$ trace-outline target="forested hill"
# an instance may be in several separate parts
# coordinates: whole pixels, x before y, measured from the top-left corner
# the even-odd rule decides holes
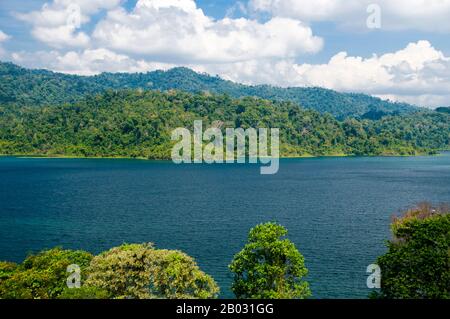
[[[315,110],[323,113],[327,112],[339,119],[350,117],[359,118],[378,119],[388,114],[406,114],[418,111],[417,107],[403,103],[393,103],[363,94],[340,93],[335,91],[321,88],[279,88],[266,85],[254,86],[247,86],[204,74],[200,74],[186,68],[176,68],[166,71],[157,71],[146,73],[105,73],[95,76],[88,77],[62,74],[44,70],[33,70],[25,69],[10,63],[0,63],[0,104],[6,105],[33,106],[53,105],[80,101],[84,96],[102,92],[108,89],[121,89],[128,88],[149,90],[148,89],[165,91],[173,89],[194,93],[206,92],[222,94],[226,94],[236,98],[248,96],[252,96],[275,101],[290,101],[298,104],[305,108]]]
[[[437,112],[450,114],[450,107],[440,107],[436,109]]]
[[[153,159],[168,159],[173,145],[170,139],[172,130],[178,127],[192,128],[194,120],[202,119],[205,128],[218,121],[223,123],[222,128],[253,127],[280,128],[281,156],[331,155],[411,155],[429,153],[450,148],[450,114],[430,112],[401,116],[387,116],[377,121],[350,119],[339,121],[329,114],[321,114],[312,110],[306,110],[291,102],[273,102],[250,97],[233,99],[226,95],[204,94],[192,94],[179,91],[164,92],[133,90],[107,91],[99,95],[89,96],[78,103],[40,107],[0,106],[0,154],[21,155],[125,157],[139,157]]]

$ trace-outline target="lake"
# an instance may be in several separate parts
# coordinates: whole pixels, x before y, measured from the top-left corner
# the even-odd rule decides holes
[[[385,242],[390,236],[389,226],[392,215],[404,208],[421,201],[450,202],[450,153],[439,156],[423,157],[286,159],[281,161],[279,173],[275,175],[260,175],[259,165],[177,165],[167,162],[133,160],[0,158],[0,260],[21,262],[28,253],[56,246],[73,249],[82,249],[97,253],[124,243],[153,242],[159,248],[182,250],[195,258],[203,270],[214,277],[221,287],[221,298],[233,298],[230,288],[232,276],[227,267],[236,252],[242,249],[250,228],[261,222],[276,221],[288,228],[290,238],[304,256],[309,270],[308,280],[315,298],[364,298],[371,292],[366,286],[366,267],[385,251]]]

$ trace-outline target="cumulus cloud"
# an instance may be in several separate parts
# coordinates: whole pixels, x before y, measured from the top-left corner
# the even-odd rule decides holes
[[[12,60],[16,63],[35,68],[43,68],[50,69],[54,71],[68,74],[89,75],[95,75],[104,72],[145,72],[157,70],[167,70],[176,66],[172,64],[154,62],[150,62],[143,60],[137,60],[121,54],[116,53],[106,49],[87,49],[81,52],[71,51],[64,53],[55,50],[51,51],[40,51],[31,53],[25,52],[17,52],[12,54]]]
[[[10,37],[10,36],[5,33],[4,32],[0,30],[0,42],[3,42],[11,38]]]
[[[364,6],[363,1],[349,0],[250,0],[249,5],[250,9],[257,12],[268,12],[275,16],[281,16],[294,18],[303,20],[304,21],[319,21],[330,20],[365,7]]]
[[[432,107],[450,104],[450,58],[435,48],[426,40],[408,44],[405,48],[395,52],[366,58],[355,56],[350,56],[345,52],[338,53],[325,64],[299,64],[293,59],[255,59],[244,61],[221,63],[186,63],[182,65],[198,71],[220,76],[225,79],[246,84],[270,84],[283,87],[298,87],[318,86],[344,92],[361,92],[387,99]],[[35,53],[14,53],[12,57],[14,62],[27,66],[48,68],[60,72],[72,74],[91,75],[107,72],[146,72],[156,70],[166,70],[181,64],[163,62],[158,60],[138,59],[106,49],[86,49],[81,52],[71,51],[64,53],[57,51],[42,51]]]
[[[20,19],[33,25],[32,34],[38,40],[56,49],[85,48],[103,48],[126,54],[145,56],[147,58],[179,63],[200,62],[205,63],[242,61],[263,58],[295,57],[302,54],[318,52],[322,48],[323,40],[314,35],[310,27],[295,19],[276,17],[264,23],[255,20],[243,18],[235,19],[227,17],[223,19],[216,20],[206,15],[196,4],[194,0],[138,0],[134,9],[130,12],[120,6],[120,0],[107,1],[103,0],[55,0],[50,3],[46,3],[40,10],[16,15]],[[91,16],[102,10],[108,11],[106,17],[97,24],[92,34],[88,34],[76,26],[89,22]],[[78,7],[79,11],[74,10]]]
[[[4,42],[10,39],[11,37],[5,33],[1,30],[0,31],[0,58],[2,58],[6,57],[7,53],[3,47],[2,46],[2,42]]]
[[[437,50],[427,41],[420,41],[416,43],[411,43],[405,48],[399,51],[365,59],[361,57],[352,57],[343,52],[339,53],[330,59],[329,64],[315,65],[306,64],[293,66],[298,74],[297,80],[308,85],[322,86],[344,91],[362,91],[374,94],[388,94],[411,95],[417,92],[421,94],[439,94],[450,90],[450,58],[445,57],[443,53]]]
[[[50,51],[28,52],[16,52],[10,56],[14,62],[31,67],[42,67],[65,73],[89,75],[105,72],[143,72],[180,66],[186,66],[200,72],[205,72],[237,82],[249,84],[270,84],[283,87],[294,86],[318,86],[348,92],[362,92],[386,98],[428,106],[447,105],[450,89],[450,58],[435,48],[427,41],[414,42],[395,52],[365,57],[352,56],[345,52],[336,53],[326,64],[300,63],[302,54],[315,53],[322,48],[323,40],[314,35],[310,27],[300,21],[345,21],[362,10],[366,15],[366,0],[252,0],[247,8],[260,12],[270,12],[272,17],[263,21],[246,18],[231,18],[232,14],[222,19],[216,20],[206,15],[193,0],[138,0],[135,7],[129,11],[122,7],[119,0],[55,0],[40,10],[21,15],[21,19],[32,23],[34,37],[56,48]],[[401,0],[391,3],[380,0],[383,11],[383,19],[389,14],[405,22],[414,15],[420,22],[431,14],[436,14],[435,26],[439,24],[440,17],[448,13],[446,7],[450,0],[430,1],[427,9],[421,5],[424,1],[408,1],[409,8],[404,11],[398,9],[407,2]],[[75,2],[81,9],[80,25],[85,23],[101,10],[107,11],[106,15],[98,21],[89,35],[67,23],[67,7]],[[9,38],[0,31],[0,42]]]
[[[84,47],[88,46],[90,39],[88,35],[83,32],[75,32],[75,29],[70,25],[62,25],[55,27],[45,27],[37,26],[33,29],[32,33],[35,38],[52,46],[57,48],[74,47]]]
[[[349,27],[361,28],[365,26],[368,15],[367,10],[369,5],[375,3],[379,5],[381,9],[382,19],[382,28],[388,30],[418,30],[429,31],[450,32],[450,0],[429,0],[425,1],[421,0],[380,0],[376,1],[370,0],[249,0],[249,5],[250,9],[256,12],[265,12],[275,16],[288,17],[310,22],[315,21],[331,21]]]
[[[279,86],[318,86],[346,92],[362,92],[399,101],[404,101],[419,105],[434,106],[450,104],[448,98],[450,90],[450,57],[446,57],[441,51],[437,50],[427,41],[419,41],[415,43],[410,43],[406,48],[379,56],[375,55],[368,58],[350,56],[345,52],[341,52],[332,57],[327,64],[296,64],[293,59],[256,61],[251,61],[224,66],[220,65],[201,67],[201,71],[208,71],[220,74],[228,79],[236,81],[243,81],[249,84],[257,84],[268,83]]]
[[[118,8],[110,11],[105,19],[97,24],[93,36],[97,44],[103,47],[127,53],[144,55],[148,58],[167,60],[185,63],[189,62],[218,63],[242,61],[264,58],[286,57],[294,57],[306,53],[313,53],[319,51],[322,47],[323,42],[321,38],[314,36],[311,29],[297,20],[286,18],[274,18],[264,23],[243,18],[237,19],[225,18],[221,20],[215,20],[205,15],[203,11],[197,7],[193,0],[139,0],[131,13],[122,8]]]
[[[444,94],[440,95],[432,94],[410,95],[396,95],[387,94],[383,95],[375,95],[381,99],[388,100],[408,103],[431,108],[450,105],[450,94]]]
[[[17,13],[16,17],[21,20],[29,23],[33,26],[32,33],[36,39],[49,45],[56,48],[75,47],[87,47],[89,43],[89,37],[84,31],[77,30],[84,24],[90,21],[91,15],[95,14],[104,9],[112,9],[120,4],[121,0],[53,0],[53,2],[44,4],[40,10],[27,13]]]

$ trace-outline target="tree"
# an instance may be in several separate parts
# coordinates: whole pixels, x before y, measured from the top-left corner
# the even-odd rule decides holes
[[[429,204],[422,204],[410,210],[401,218],[395,219],[392,225],[393,239],[387,243],[388,253],[378,258],[377,262],[381,269],[381,291],[376,297],[391,299],[450,299],[450,211],[448,207],[433,207]]]
[[[54,249],[43,251],[36,255],[29,255],[22,264],[16,265],[9,263],[0,262],[0,274],[2,278],[0,281],[0,298],[9,299],[48,299],[57,298],[67,286],[67,278],[68,276],[67,267],[72,264],[77,264],[81,270],[81,280],[84,279],[85,270],[93,256],[89,253],[82,251],[64,250],[60,248],[54,248]]]
[[[287,231],[284,227],[275,223],[267,223],[258,225],[250,231],[248,238],[248,242],[243,249],[235,257],[229,267],[234,274],[234,281],[232,285],[232,290],[237,298],[266,299],[288,299],[297,298],[301,299],[306,298],[311,294],[308,283],[302,280],[307,273],[303,257],[292,242],[285,238]]]
[[[213,278],[200,270],[193,258],[179,251],[163,250],[157,250],[150,244],[131,244],[114,248],[95,257],[92,261],[88,271],[89,277],[84,287],[96,287],[107,291],[112,298],[134,298],[138,299],[161,298],[177,299],[186,298],[195,298],[204,299],[217,297],[219,289]]]

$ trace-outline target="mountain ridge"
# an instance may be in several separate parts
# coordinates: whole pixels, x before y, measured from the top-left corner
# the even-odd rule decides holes
[[[166,71],[161,70],[144,73],[102,73],[97,75],[85,76],[65,74],[43,69],[28,69],[9,62],[0,62],[0,104],[11,104],[33,106],[38,106],[78,102],[86,95],[97,94],[109,89],[135,89],[167,91],[172,90],[179,90],[191,93],[203,93],[226,94],[234,98],[239,98],[251,96],[273,101],[289,101],[297,104],[304,108],[315,110],[321,113],[329,113],[341,120],[349,117],[356,118],[377,120],[386,115],[409,114],[425,109],[405,103],[385,101],[375,97],[361,93],[341,93],[333,90],[317,87],[289,87],[285,88],[268,85],[248,85],[237,83],[204,73],[199,73],[185,67],[172,68]]]

